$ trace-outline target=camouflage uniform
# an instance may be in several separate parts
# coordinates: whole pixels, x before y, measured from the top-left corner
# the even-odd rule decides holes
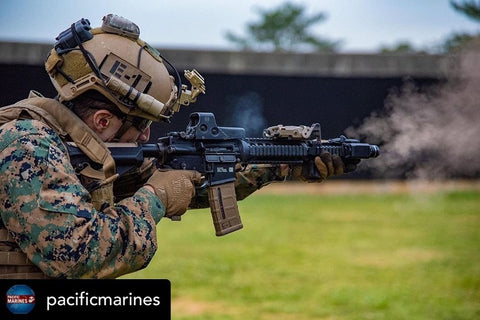
[[[11,121],[0,127],[0,210],[1,214],[0,227],[5,227],[21,251],[25,253],[30,261],[49,277],[62,278],[114,278],[146,267],[157,249],[156,225],[165,214],[165,208],[156,195],[141,186],[155,168],[154,162],[131,172],[115,182],[114,188],[118,202],[112,206],[96,210],[92,204],[91,196],[78,179],[70,163],[65,145],[59,135],[47,125],[37,120],[26,119]],[[243,199],[256,190],[274,180],[281,180],[275,167],[261,166],[250,166],[245,170],[237,173],[236,189],[238,200]],[[209,206],[207,192],[198,192],[190,208],[203,208]],[[3,266],[0,273],[10,273],[12,268]]]
[[[157,248],[155,227],[165,213],[165,208],[155,194],[141,187],[132,197],[125,198],[114,206],[98,211],[92,205],[90,195],[77,178],[68,158],[67,151],[59,136],[51,128],[36,120],[15,120],[0,127],[0,210],[3,223],[27,257],[47,275],[51,277],[68,278],[113,278],[145,267],[153,256]]]

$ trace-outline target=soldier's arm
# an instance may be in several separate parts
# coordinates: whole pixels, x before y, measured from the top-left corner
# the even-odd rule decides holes
[[[12,122],[2,127],[0,134],[0,166],[3,171],[0,177],[0,208],[2,220],[28,258],[48,275],[54,277],[79,278],[113,278],[145,267],[153,256],[157,247],[155,226],[164,214],[165,208],[154,193],[142,187],[131,197],[126,198],[114,206],[98,211],[93,208],[89,194],[77,178],[72,167],[67,159],[66,151],[59,137],[50,129],[39,122],[30,120]]]
[[[140,188],[144,185],[156,169],[156,158],[146,158],[142,165],[139,167],[134,167],[125,173],[120,176],[117,180],[115,180],[113,188],[114,190],[115,199],[119,201],[126,198],[131,196]]]
[[[252,164],[241,170],[237,171],[235,185],[235,189],[237,200],[242,200],[244,199],[256,191],[268,185],[273,182],[284,181],[285,177],[282,173],[280,166],[265,164]],[[197,192],[190,206],[192,208],[206,208],[210,206],[209,202],[207,189],[198,191]]]

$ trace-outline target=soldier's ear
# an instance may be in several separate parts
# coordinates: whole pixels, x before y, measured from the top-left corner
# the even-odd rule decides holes
[[[114,116],[110,111],[102,109],[95,112],[92,117],[92,124],[94,131],[101,132],[105,131],[110,126],[112,119]]]

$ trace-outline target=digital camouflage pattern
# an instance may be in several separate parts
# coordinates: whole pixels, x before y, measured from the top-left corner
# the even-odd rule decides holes
[[[0,212],[3,223],[27,257],[48,276],[60,278],[113,278],[145,267],[154,255],[157,247],[155,226],[165,214],[165,208],[155,194],[144,188],[140,188],[132,197],[125,198],[112,207],[108,207],[101,211],[94,210],[90,195],[77,178],[69,160],[66,149],[60,138],[51,128],[36,120],[14,120],[0,127]]]
[[[263,164],[253,164],[248,166],[243,170],[241,170],[236,173],[235,187],[237,200],[242,200],[257,190],[264,187],[272,182],[279,181],[285,181],[287,172],[281,172],[280,167],[275,165]]]

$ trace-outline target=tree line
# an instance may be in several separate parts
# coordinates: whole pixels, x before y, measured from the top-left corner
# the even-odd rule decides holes
[[[341,40],[332,40],[311,32],[312,27],[325,21],[327,16],[323,11],[308,16],[305,5],[286,2],[275,8],[271,9],[257,9],[259,21],[246,23],[246,34],[242,36],[230,31],[225,34],[225,38],[241,50],[264,51],[282,51],[337,52],[341,46]],[[430,48],[417,48],[408,41],[401,41],[389,46],[384,45],[379,48],[379,52],[384,53],[449,53],[460,48],[480,35],[479,33],[456,32],[452,34],[436,45]],[[455,11],[475,21],[480,23],[480,1],[470,0],[459,1],[451,0],[450,5]]]

